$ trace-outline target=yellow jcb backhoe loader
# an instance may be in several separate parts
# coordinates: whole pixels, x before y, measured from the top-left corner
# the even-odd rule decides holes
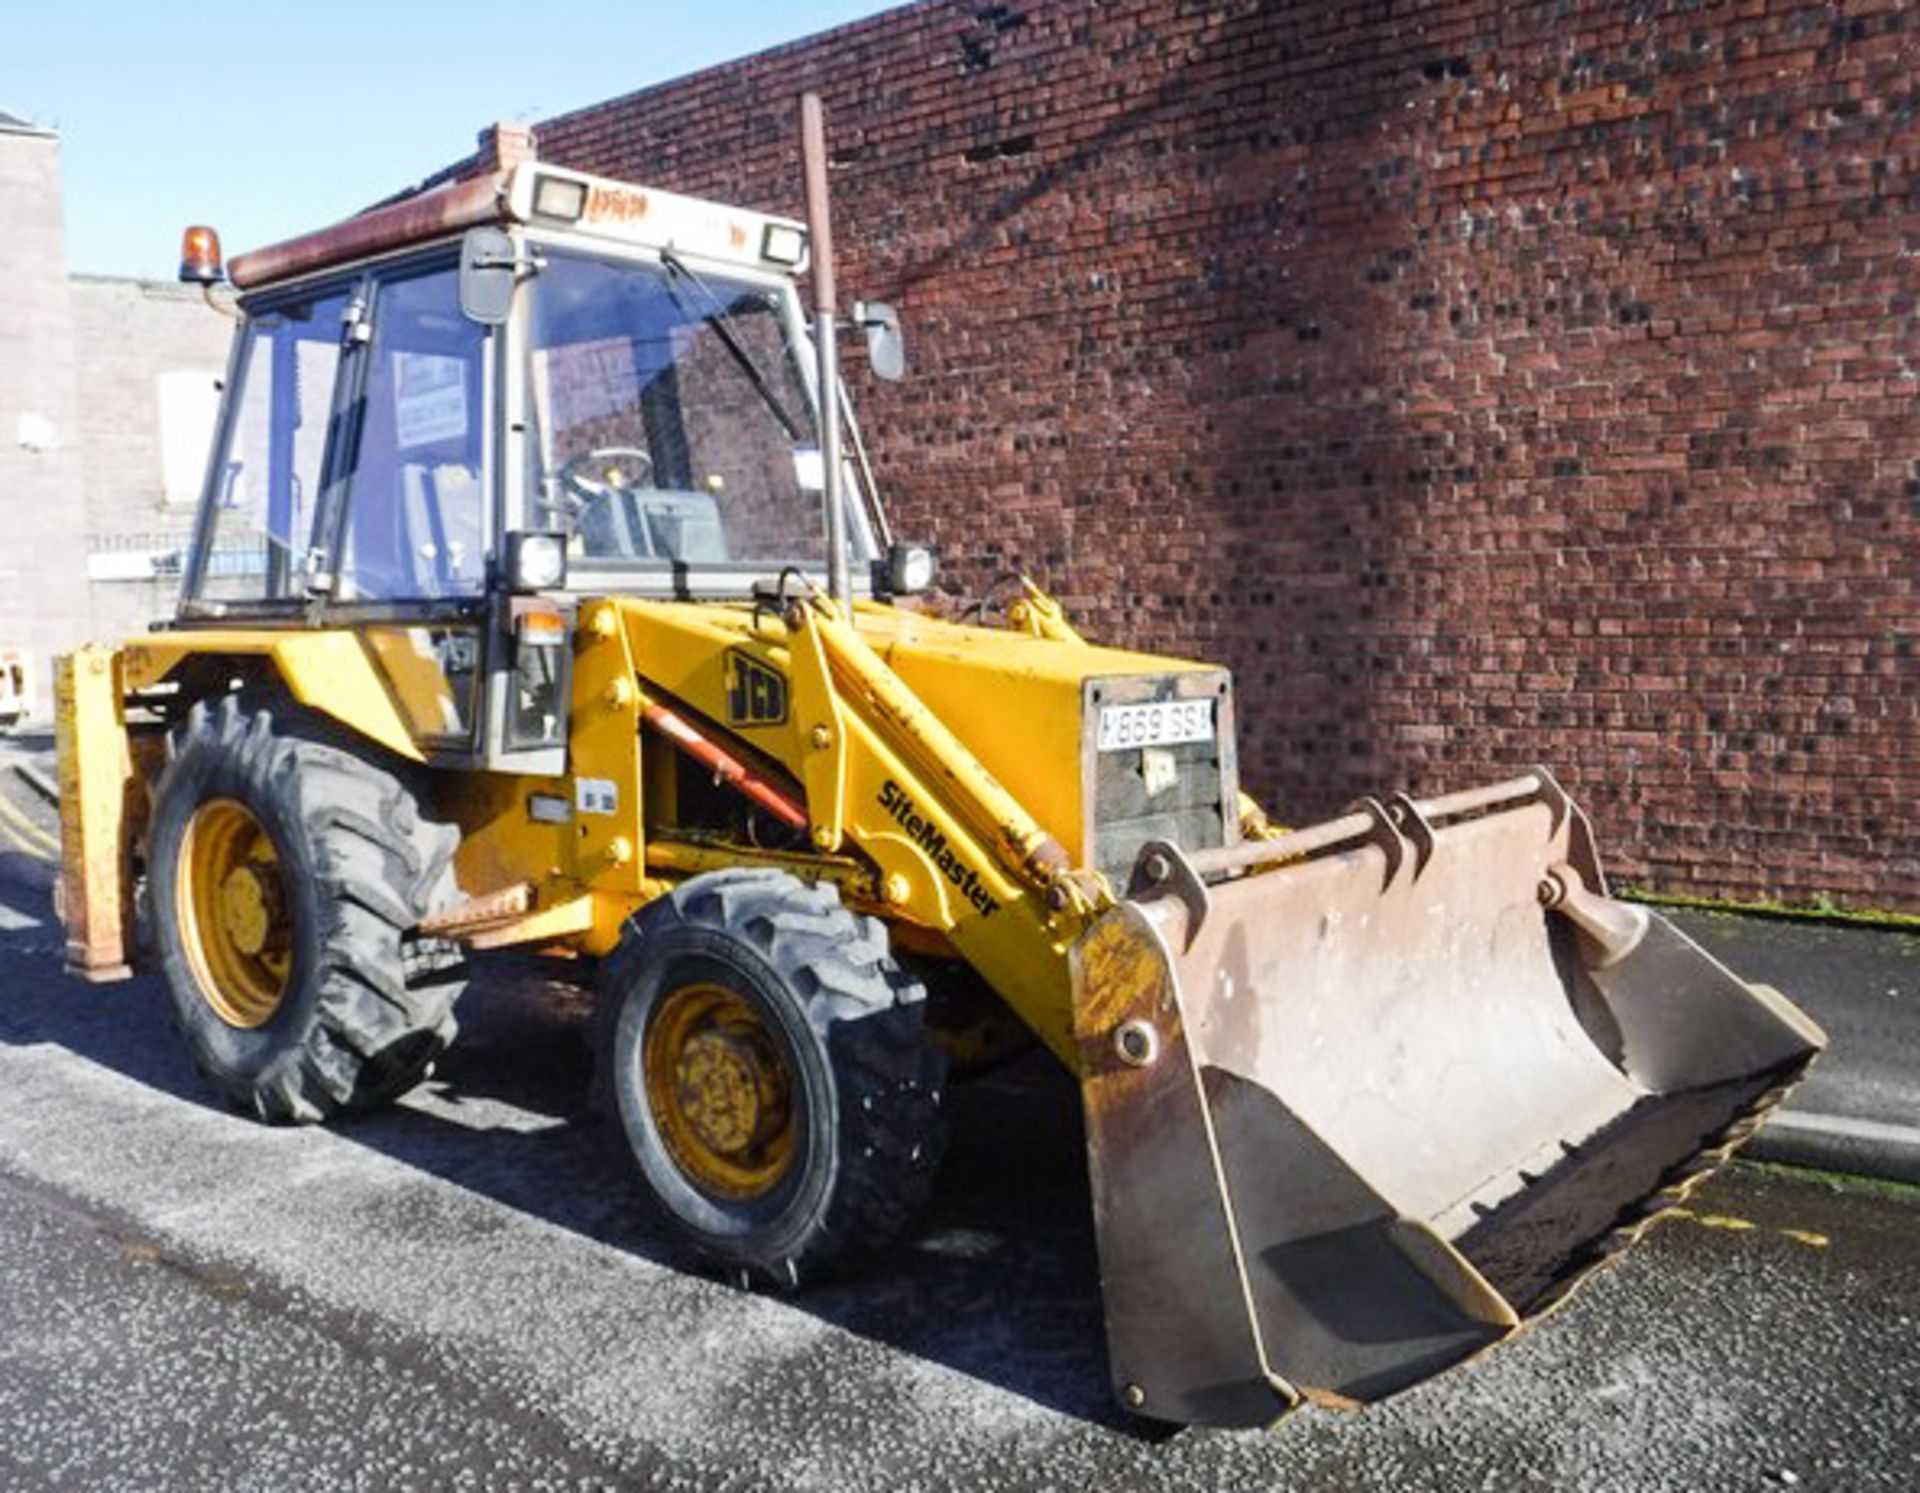
[[[153,633],[65,658],[57,695],[69,967],[94,980],[127,973],[138,902],[182,1032],[214,1086],[263,1120],[317,1121],[403,1093],[450,1040],[466,951],[514,946],[598,959],[601,1081],[649,1192],[683,1237],[730,1273],[791,1287],[898,1239],[924,1203],[941,1149],[946,1057],[927,1020],[927,983],[990,990],[1081,1082],[1115,1392],[1136,1413],[1172,1422],[1261,1425],[1301,1400],[1372,1401],[1462,1361],[1551,1306],[1722,1158],[1799,1076],[1824,1040],[1779,994],[1741,982],[1654,914],[1609,899],[1586,821],[1544,770],[1445,798],[1366,800],[1334,822],[1277,834],[1238,789],[1233,682],[1221,668],[1090,645],[1032,585],[990,627],[954,624],[898,604],[930,581],[930,556],[892,539],[842,394],[817,103],[805,102],[806,224],[528,162],[417,195],[232,262],[240,321],[177,617]],[[855,303],[849,316],[882,376],[900,372],[898,320],[887,306]],[[222,279],[215,237],[190,230],[183,277]],[[796,287],[811,264],[811,328]]]

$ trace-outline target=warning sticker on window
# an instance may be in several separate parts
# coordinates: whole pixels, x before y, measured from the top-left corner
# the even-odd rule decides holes
[[[399,352],[394,353],[395,425],[397,446],[404,449],[447,440],[464,439],[469,432],[464,359],[426,354]]]

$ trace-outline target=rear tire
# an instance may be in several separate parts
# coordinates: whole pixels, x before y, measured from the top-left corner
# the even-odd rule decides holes
[[[158,785],[147,859],[154,934],[176,1021],[205,1077],[235,1106],[269,1121],[313,1122],[388,1102],[419,1082],[456,1032],[451,1006],[464,984],[464,963],[455,945],[412,935],[419,922],[457,897],[451,863],[459,831],[422,820],[415,798],[393,774],[351,752],[277,727],[267,709],[246,709],[232,696],[196,705],[171,741],[171,759]]]
[[[603,971],[600,1022],[603,1091],[613,1104],[642,1182],[685,1243],[732,1274],[789,1289],[883,1249],[909,1231],[924,1209],[946,1137],[940,1103],[946,1063],[923,1029],[924,991],[890,957],[884,923],[848,912],[832,885],[808,886],[781,871],[745,869],[695,877],[634,915]]]

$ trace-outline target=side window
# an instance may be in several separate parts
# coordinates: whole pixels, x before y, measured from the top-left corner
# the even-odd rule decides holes
[[[484,591],[488,506],[482,482],[484,328],[466,319],[460,311],[456,271],[452,266],[385,281],[375,294],[373,337],[364,379],[359,437],[347,483],[347,528],[338,570],[338,599],[415,600],[479,595]]]
[[[210,543],[197,592],[199,599],[244,601],[286,599],[304,594],[303,560],[309,544],[339,360],[346,291],[341,290],[259,312],[250,320],[236,371],[231,418],[215,471]]]

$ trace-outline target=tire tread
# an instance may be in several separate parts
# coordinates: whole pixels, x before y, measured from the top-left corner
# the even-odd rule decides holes
[[[777,1258],[739,1258],[680,1227],[692,1245],[731,1273],[786,1289],[842,1269],[895,1243],[923,1213],[946,1142],[941,1102],[947,1061],[924,1032],[924,987],[890,957],[885,923],[847,910],[831,883],[804,884],[781,870],[742,868],[695,877],[633,915],[605,967],[606,989],[600,1005],[603,1098],[611,1089],[611,1040],[621,993],[633,988],[656,943],[677,928],[695,927],[730,935],[754,950],[800,1001],[810,1026],[825,1047],[837,1090],[841,1164],[834,1187],[800,1238]]]
[[[310,841],[318,888],[321,954],[305,977],[317,983],[308,1022],[250,1077],[219,1073],[200,1054],[200,1065],[235,1105],[268,1121],[306,1123],[388,1102],[420,1080],[457,1031],[451,1009],[464,983],[464,963],[456,946],[413,936],[417,923],[458,896],[450,866],[459,831],[424,819],[409,788],[385,768],[328,742],[327,732],[296,716],[277,728],[274,708],[227,695],[215,703],[196,702],[169,739],[168,762],[156,794],[163,804],[189,765],[209,754],[234,761],[259,792],[276,798]],[[176,1024],[193,1040],[181,1008],[202,998],[173,976]]]

